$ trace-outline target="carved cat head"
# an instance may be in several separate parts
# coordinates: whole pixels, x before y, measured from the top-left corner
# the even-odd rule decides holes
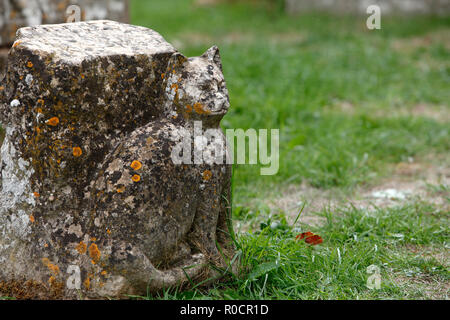
[[[186,58],[180,53],[175,53],[170,59],[166,73],[164,75],[165,92],[168,103],[165,111],[169,116],[176,117],[181,116],[188,120],[199,120],[203,121],[205,125],[218,125],[221,119],[226,113],[230,105],[229,102],[228,92],[223,74],[219,50],[215,45],[205,52],[202,56],[198,57]]]

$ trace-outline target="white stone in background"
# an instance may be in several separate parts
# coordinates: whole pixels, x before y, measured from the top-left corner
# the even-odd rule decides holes
[[[376,5],[380,7],[382,14],[425,14],[450,15],[450,1],[446,0],[285,0],[286,12],[293,14],[317,10],[321,10],[333,13],[346,14],[358,14],[365,15],[367,8],[371,5]]]
[[[270,228],[273,230],[277,229],[280,225],[280,223],[276,221],[275,221],[271,223]]]
[[[382,199],[392,199],[403,200],[407,198],[407,196],[411,193],[408,191],[401,191],[394,189],[384,189],[386,190],[381,190],[373,192],[371,195],[372,197]]]

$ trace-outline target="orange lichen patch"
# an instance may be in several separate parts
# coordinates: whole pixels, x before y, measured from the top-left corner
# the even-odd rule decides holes
[[[36,198],[40,196],[41,195],[37,192],[33,192],[34,197],[36,197]]]
[[[81,74],[81,78],[84,79],[85,77],[85,75],[83,74]]]
[[[76,250],[81,254],[82,254],[86,253],[87,249],[87,245],[82,241],[76,246]]]
[[[107,234],[111,234],[111,233],[110,229],[108,229],[106,230]]]
[[[174,89],[176,93],[177,90],[178,92],[178,84],[175,83],[171,85],[171,89]]]
[[[90,289],[90,279],[88,276],[83,283],[86,289]]]
[[[133,175],[131,179],[135,182],[139,182],[141,178],[139,177],[141,176],[134,174],[136,175]]]
[[[58,275],[60,270],[58,266],[51,263],[50,262],[47,266],[50,271],[55,275]]]
[[[14,43],[12,47],[14,48],[18,46],[19,44],[20,46],[21,41],[18,41],[14,42]]]
[[[161,76],[162,79],[164,79],[165,75],[165,73],[162,73]]]
[[[30,222],[33,223],[35,222],[35,219],[33,215],[31,214],[29,217]]]
[[[57,126],[59,123],[59,118],[57,117],[54,117],[50,118],[50,119],[46,121],[46,125],[47,124],[51,126]]]
[[[50,276],[49,280],[47,281],[51,284],[49,285],[53,285],[55,283],[56,279],[54,276]]]
[[[73,147],[73,155],[74,157],[78,157],[82,155],[82,151],[80,147]]]
[[[43,99],[39,99],[38,98],[37,103],[41,104],[42,107],[44,104],[44,100]]]
[[[48,246],[47,242],[46,244],[45,242],[44,247],[47,248]]]
[[[142,166],[141,162],[137,160],[134,160],[131,164],[131,168],[133,168],[135,170],[139,170]]]
[[[203,173],[203,180],[210,180],[210,179],[212,176],[212,172],[209,170],[205,170]]]
[[[97,263],[93,260],[91,260],[91,263],[94,265]]]
[[[103,270],[101,273],[102,276],[103,274],[103,276],[107,274],[107,271]]]
[[[203,105],[201,103],[197,102],[198,103],[195,103],[193,107],[194,107],[195,112],[199,114],[209,114],[210,112],[209,110],[205,110]]]
[[[28,68],[32,68],[33,67],[33,63],[30,61],[28,61],[27,66]]]
[[[0,90],[4,90],[4,86],[0,86]]]
[[[101,254],[96,244],[92,243],[89,248],[89,254],[92,259],[96,262],[100,259]]]
[[[126,187],[122,186],[120,187],[116,190],[118,194],[119,193],[123,193],[125,190],[125,188]]]
[[[19,300],[40,300],[44,299],[55,300],[63,299],[65,286],[62,282],[55,282],[50,286],[40,281],[26,280],[11,280],[7,281],[0,281],[0,291],[2,296],[13,297]]]
[[[191,113],[193,109],[191,105],[186,105],[186,112]]]
[[[92,237],[89,239],[93,242],[95,242],[97,240],[96,237]]]
[[[58,266],[54,264],[52,264],[48,258],[42,258],[41,260],[44,265],[48,267],[48,268],[54,275],[58,275],[60,270]]]

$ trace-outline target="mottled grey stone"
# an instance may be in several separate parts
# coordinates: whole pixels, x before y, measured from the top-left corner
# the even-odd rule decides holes
[[[218,123],[229,108],[228,94],[222,72],[218,49],[213,47],[200,57],[186,58],[153,30],[109,21],[96,21],[54,25],[45,25],[20,29],[9,56],[5,87],[1,91],[0,121],[7,132],[1,150],[0,234],[0,294],[14,294],[14,288],[21,285],[39,289],[28,291],[30,297],[77,298],[79,292],[68,287],[73,270],[81,270],[81,295],[89,297],[122,296],[126,294],[146,294],[147,290],[156,291],[171,285],[188,286],[190,280],[197,281],[220,275],[216,268],[225,268],[234,251],[229,230],[231,218],[229,213],[231,166],[219,163],[175,164],[171,157],[178,138],[191,131],[195,121],[202,121],[203,128],[217,130],[219,143],[226,143]]]
[[[366,14],[367,8],[371,5],[379,5],[382,14],[425,14],[446,15],[450,14],[450,0],[313,0],[285,0],[287,12],[292,14],[310,11],[313,10],[318,10],[341,14]]]

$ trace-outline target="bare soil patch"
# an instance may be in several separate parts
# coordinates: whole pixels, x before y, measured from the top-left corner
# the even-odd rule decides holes
[[[329,110],[341,112],[352,115],[361,114],[361,113],[368,114],[377,118],[386,118],[407,117],[409,116],[415,118],[422,117],[430,119],[440,123],[450,123],[450,110],[448,106],[442,105],[437,105],[426,103],[420,103],[408,106],[393,106],[390,108],[381,109],[377,106],[366,106],[356,105],[348,101],[337,101],[331,106],[325,107]]]
[[[442,45],[448,50],[450,50],[450,34],[448,29],[443,29],[439,30],[433,31],[420,36],[405,38],[396,39],[392,42],[391,47],[395,50],[401,53],[411,53],[418,49],[422,48],[426,48],[432,45],[437,44]]]
[[[397,274],[393,274],[392,281],[397,285],[405,288],[405,292],[419,292],[424,295],[425,299],[440,300],[448,300],[448,296],[450,291],[450,281],[440,281],[432,277],[426,275],[414,276],[409,277],[401,274],[395,273]]]
[[[339,207],[345,207],[351,205],[363,209],[384,208],[420,200],[432,203],[444,211],[450,211],[449,192],[434,190],[433,186],[450,186],[450,166],[444,157],[435,157],[434,161],[414,162],[402,162],[393,166],[392,173],[389,178],[382,179],[378,184],[371,186],[362,186],[349,195],[344,194],[338,190],[323,190],[312,187],[305,183],[298,185],[289,185],[281,192],[283,196],[276,198],[271,198],[263,201],[271,208],[284,211],[291,222],[296,218],[305,201],[306,205],[300,219],[304,223],[312,225],[318,225],[325,220],[313,213],[327,209],[332,210]]]

